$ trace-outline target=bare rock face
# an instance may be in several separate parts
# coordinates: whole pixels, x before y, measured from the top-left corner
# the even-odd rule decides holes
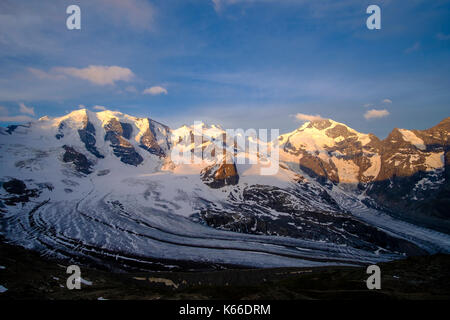
[[[424,220],[429,221],[431,227],[440,229],[444,226],[435,219],[450,219],[450,190],[449,167],[449,145],[450,118],[446,118],[434,127],[426,130],[408,130],[394,129],[388,137],[382,141],[382,162],[379,176],[369,185],[367,193],[381,205],[391,211],[408,212],[405,216],[414,222]],[[431,165],[437,166],[433,171],[430,167]]]
[[[100,154],[95,145],[96,145],[95,132],[96,134],[95,128],[90,121],[86,118],[85,124],[83,129],[79,129],[78,132],[81,140],[85,145],[86,149],[91,153],[98,158],[104,158],[104,156]]]
[[[63,120],[59,125],[58,128],[58,133],[55,135],[56,139],[60,140],[61,139],[65,136],[64,135],[63,131],[66,125],[65,124]]]
[[[164,149],[159,145],[154,132],[154,131],[150,124],[149,127],[144,133],[141,138],[140,143],[140,147],[152,154],[163,157],[167,156],[166,155]]]
[[[420,131],[421,130],[412,130],[417,136],[423,140],[428,150],[432,150],[436,148],[439,148],[443,146],[448,146],[450,141],[450,117],[443,120],[438,124],[432,128]]]
[[[339,177],[337,173],[337,170],[333,162],[324,160],[318,157],[314,154],[312,155],[306,152],[301,152],[302,156],[299,162],[300,168],[305,172],[312,177],[316,178],[320,183],[325,184],[330,182],[339,183]]]
[[[223,164],[215,164],[208,167],[202,170],[201,174],[201,178],[204,182],[207,185],[214,189],[221,188],[227,185],[237,185],[239,181],[239,176],[235,164],[221,163]]]
[[[148,129],[145,131],[140,140],[140,147],[152,154],[161,157],[167,157],[167,152],[170,148],[169,138],[170,136],[170,130],[168,127],[150,119],[146,119],[148,122]]]
[[[3,187],[8,193],[12,194],[21,195],[25,193],[27,188],[26,184],[22,181],[17,179],[13,179],[9,181],[4,183],[3,182]]]
[[[113,149],[114,155],[120,158],[123,163],[136,166],[142,163],[143,159],[141,155],[137,153],[133,145],[126,139],[131,137],[132,127],[129,125],[119,122],[117,119],[113,118],[104,127],[106,132],[105,137],[105,141],[110,141]]]
[[[380,172],[376,179],[377,181],[381,181],[396,177],[408,177],[419,171],[426,171],[425,160],[426,154],[415,146],[403,139],[403,136],[399,129],[394,129],[382,143],[381,158],[382,159]]]
[[[338,124],[332,128],[331,128],[326,131],[326,135],[332,138],[336,138],[340,137],[347,138],[354,137],[357,135],[354,133],[349,131],[346,126]]]
[[[143,135],[142,135],[140,143],[140,147],[146,150],[152,154],[154,154],[160,156],[165,156],[165,153],[163,149],[159,146],[154,135],[151,131],[150,129],[147,129]]]
[[[325,119],[323,120],[319,120],[311,121],[308,126],[308,128],[315,128],[319,130],[322,130],[330,127],[332,124],[329,119]]]
[[[85,155],[79,152],[78,152],[72,147],[65,145],[63,147],[65,151],[64,155],[63,156],[63,161],[67,163],[73,163],[77,171],[88,175],[88,174],[92,173],[91,167],[92,165],[91,161],[89,161]]]
[[[26,184],[21,180],[14,178],[6,182],[2,183],[3,189],[10,195],[1,199],[5,204],[10,206],[14,206],[19,203],[25,203],[30,201],[30,198],[34,198],[39,196],[40,192],[38,189],[32,189],[28,188]]]
[[[113,132],[125,138],[126,139],[130,139],[132,134],[132,128],[131,124],[127,123],[119,122],[116,118],[112,118],[104,127],[107,133],[109,132]]]

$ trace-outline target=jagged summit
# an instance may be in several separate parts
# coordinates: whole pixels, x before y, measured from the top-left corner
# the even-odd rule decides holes
[[[307,151],[312,152],[323,150],[341,143],[346,140],[352,141],[356,139],[358,141],[363,145],[367,144],[372,140],[372,135],[360,133],[344,124],[328,119],[324,120],[316,120],[304,123],[301,127],[289,133],[280,136],[279,143],[284,147],[286,152],[289,149],[295,152],[297,150],[303,149]]]
[[[185,124],[178,128],[171,128],[153,119],[144,117],[137,117],[117,111],[107,110],[98,111],[98,112],[85,108],[75,110],[61,117],[55,117],[43,116],[34,122],[51,123],[57,126],[63,121],[69,121],[75,124],[84,122],[88,120],[93,121],[101,121],[102,126],[112,119],[116,119],[123,122],[132,123],[138,126],[144,126],[147,121],[165,127],[167,131],[173,131],[179,134],[189,133],[194,131],[194,124],[189,125]],[[283,143],[286,142],[287,138],[292,137],[301,132],[308,132],[312,135],[334,136],[339,139],[354,135],[358,136],[368,142],[368,138],[375,140],[379,139],[374,135],[370,133],[362,133],[357,131],[343,123],[330,119],[319,119],[315,120],[307,121],[294,131],[281,135],[279,141]],[[450,131],[450,117],[447,117],[431,128],[424,130],[412,130],[396,128],[390,133],[399,131],[404,133],[409,132],[415,133],[420,132],[424,133],[439,130],[443,130]],[[206,122],[200,122],[196,126],[211,136],[221,134],[225,131],[221,125],[217,124],[210,124]]]
[[[443,129],[450,130],[450,117],[447,117],[441,121],[435,126],[429,129]]]

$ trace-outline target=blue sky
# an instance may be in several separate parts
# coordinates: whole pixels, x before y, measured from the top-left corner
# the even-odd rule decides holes
[[[342,122],[362,132],[371,132],[383,138],[395,127],[424,129],[433,126],[450,114],[450,0],[393,0],[389,1],[333,0],[110,0],[62,1],[1,0],[0,6],[0,120],[2,125],[35,119],[45,115],[60,116],[83,105],[94,111],[104,107],[137,116],[147,116],[174,127],[197,120],[220,124],[226,128],[280,128],[280,132],[288,132],[301,125],[302,120],[320,116]],[[382,12],[382,30],[366,29],[366,8],[371,4],[380,5]],[[81,30],[66,30],[66,7],[75,3],[81,7]]]

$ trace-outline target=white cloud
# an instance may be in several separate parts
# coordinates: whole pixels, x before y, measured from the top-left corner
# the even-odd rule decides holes
[[[24,114],[35,115],[34,108],[32,107],[28,107],[23,103],[19,103],[20,111],[20,112]]]
[[[0,106],[0,122],[30,122],[35,120],[35,119],[27,115],[20,115],[12,116],[8,115],[8,109],[2,106]],[[21,103],[19,104],[20,108],[20,112],[32,115],[36,115],[34,113],[34,108],[30,107],[27,107],[25,104]]]
[[[82,109],[86,109],[86,106],[82,104],[81,104],[77,106],[79,107],[77,108]]]
[[[296,119],[302,121],[311,121],[324,120],[324,118],[319,115],[310,115],[301,113],[297,113],[295,116]]]
[[[168,93],[167,89],[164,88],[160,86],[154,86],[149,88],[148,88],[143,91],[143,94],[158,95],[163,94],[167,95]]]
[[[94,108],[92,109],[99,110],[103,111],[107,109],[106,107],[98,105],[92,107]]]
[[[0,122],[30,122],[36,120],[26,115],[19,115],[17,116],[0,116]]]
[[[52,71],[60,74],[64,74],[70,76],[86,80],[97,85],[113,85],[117,81],[130,81],[134,77],[134,73],[130,69],[117,66],[101,66],[91,65],[86,68],[61,67],[53,68]]]
[[[387,116],[391,113],[388,110],[384,109],[379,110],[375,109],[370,109],[372,110],[368,110],[364,115],[364,116],[367,120],[371,119],[382,118]]]
[[[385,99],[381,102],[388,104],[392,104],[392,100],[388,99]]]

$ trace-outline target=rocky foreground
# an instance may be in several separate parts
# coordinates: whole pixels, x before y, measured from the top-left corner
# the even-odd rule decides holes
[[[450,283],[448,279],[450,272],[450,255],[439,255],[416,257],[411,257],[404,260],[378,264],[382,270],[381,290],[367,290],[365,282],[368,276],[365,267],[326,267],[304,268],[252,269],[232,269],[210,272],[158,272],[136,273],[115,273],[81,266],[83,282],[81,290],[67,290],[66,285],[66,269],[69,263],[45,258],[35,252],[1,242],[0,247],[0,284],[4,292],[0,293],[0,300],[33,299],[79,300],[156,299],[249,299],[253,300],[294,299],[450,299]]]

